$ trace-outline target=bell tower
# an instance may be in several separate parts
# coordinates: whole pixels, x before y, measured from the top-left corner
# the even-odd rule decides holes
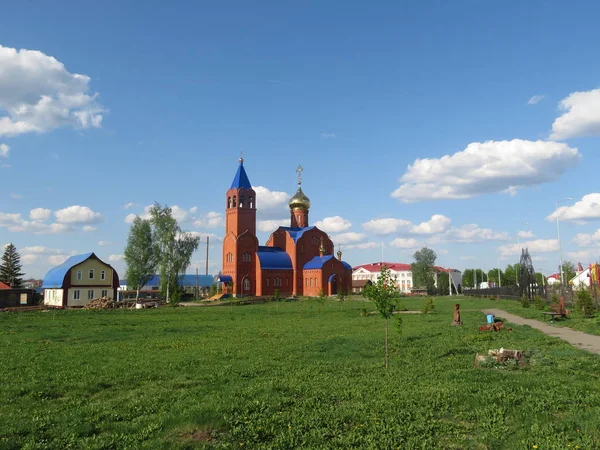
[[[258,247],[258,240],[256,236],[256,194],[251,185],[243,165],[244,159],[240,155],[238,169],[231,185],[226,194],[225,229],[225,236],[223,242],[223,275],[230,275],[234,284],[233,291],[235,295],[243,294],[248,295],[255,293],[255,260]]]

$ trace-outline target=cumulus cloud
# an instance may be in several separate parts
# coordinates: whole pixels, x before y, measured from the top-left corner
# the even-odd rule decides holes
[[[518,234],[519,238],[524,239],[530,239],[535,237],[534,233],[531,231],[519,231]]]
[[[82,228],[82,230],[85,232],[94,232],[98,230],[98,228],[93,226],[87,225]]]
[[[56,216],[58,222],[64,224],[90,224],[102,222],[102,217],[100,213],[95,212],[86,206],[74,205],[66,208],[55,211],[54,215]]]
[[[600,258],[600,246],[595,248],[590,248],[582,250],[567,252],[565,253],[565,257],[572,260],[586,262],[583,264],[584,268],[587,266],[588,262],[597,262]]]
[[[331,240],[336,244],[343,244],[341,245],[360,243],[366,239],[366,235],[362,233],[352,232],[346,232],[344,233],[338,234],[334,236],[331,236]]]
[[[343,247],[342,246],[342,250],[357,250],[355,249],[361,250],[377,248],[381,245],[377,243],[371,241],[369,242],[364,242],[356,244],[348,244]]]
[[[280,214],[282,209],[287,208],[287,203],[291,196],[287,193],[282,191],[274,191],[262,186],[253,186],[256,196],[257,214],[262,215],[274,212],[275,211]],[[269,218],[268,216],[263,218]]]
[[[43,246],[28,246],[30,247],[25,247],[21,249],[22,254],[23,253],[36,254],[60,254],[64,252],[60,249],[56,249]]]
[[[397,248],[406,249],[411,249],[416,248],[418,247],[418,243],[416,239],[412,238],[402,238],[398,237],[400,238],[396,238],[389,244],[392,246]]]
[[[109,256],[109,261],[120,261],[124,260],[124,255],[120,254],[112,254],[110,255]]]
[[[571,148],[563,143],[548,141],[529,141],[516,139],[509,141],[497,141],[477,142],[469,144],[465,150],[438,158],[417,159],[410,165],[400,180],[403,184],[390,195],[405,203],[427,200],[444,199],[465,199],[484,194],[500,192],[515,192],[519,188],[555,181],[566,171],[577,164],[580,158],[580,152],[575,148]]]
[[[53,223],[49,224],[36,221],[32,221],[22,220],[17,224],[8,226],[9,231],[14,232],[31,232],[35,234],[46,235],[63,233],[67,232],[71,232],[74,230],[70,225],[58,223]]]
[[[1,143],[0,144],[0,157],[2,157],[7,158],[9,153],[10,148],[7,144]]]
[[[412,222],[407,220],[391,218],[385,218],[381,219],[374,219],[362,224],[362,227],[368,232],[370,232],[376,235],[387,235],[401,232],[410,230],[413,226]]]
[[[52,212],[50,209],[40,208],[36,208],[31,210],[29,216],[31,220],[40,221],[44,221],[50,218]]]
[[[600,89],[593,89],[595,90],[580,92],[574,92],[560,102],[559,107],[564,113],[554,121],[552,128],[551,139],[560,140],[586,136],[595,136],[600,135]]]
[[[58,254],[60,255],[53,255],[48,257],[48,262],[54,266],[59,265],[66,261],[66,260],[70,256],[62,254]]]
[[[453,227],[444,233],[432,237],[429,241],[431,243],[453,242],[460,243],[474,243],[486,241],[503,240],[509,240],[509,234],[505,232],[497,232],[488,228],[482,228],[475,224],[467,224],[459,227]]]
[[[593,245],[600,245],[600,228],[593,233],[579,233],[575,235],[572,241],[578,246],[583,247],[587,247]]]
[[[437,214],[432,216],[430,220],[426,222],[423,222],[411,228],[410,232],[417,234],[435,234],[444,232],[450,228],[451,222],[449,218],[442,215]]]
[[[558,251],[558,239],[536,239],[538,240],[527,241],[523,243],[503,245],[498,247],[501,256],[507,256],[520,255],[521,251],[521,248],[528,248],[530,254],[553,252]]]
[[[195,237],[199,237],[201,241],[201,246],[204,241],[205,241],[208,236],[210,240],[211,241],[220,241],[223,239],[222,238],[213,233],[207,233],[195,231],[188,231],[183,233]]]
[[[125,223],[129,224],[133,223],[134,219],[138,216],[135,214],[131,213],[127,215],[124,220],[125,222]]]
[[[543,95],[534,95],[528,100],[528,104],[530,105],[534,105],[540,102],[545,96]]]
[[[41,133],[60,127],[67,126],[78,128],[100,127],[105,110],[97,101],[98,94],[90,94],[89,89],[90,78],[85,75],[70,73],[60,61],[39,51],[22,49],[20,50],[0,45],[0,109],[5,115],[0,116],[0,136],[16,136],[21,134],[34,132]]]
[[[22,220],[21,214],[17,213],[4,213],[0,212],[0,226],[12,226],[20,224]]]
[[[550,221],[555,221],[556,219],[578,221],[585,220],[600,219],[600,193],[591,193],[582,197],[581,200],[570,206],[562,206],[556,209],[553,213],[545,218]]]
[[[135,206],[135,203],[131,202],[129,202],[124,205],[124,209],[129,209]]]
[[[24,265],[28,265],[32,264],[37,261],[40,257],[40,255],[36,254],[27,254],[23,253],[21,257],[21,261]]]
[[[109,246],[113,244],[110,241],[100,240],[98,243],[99,246]]]
[[[215,228],[221,226],[224,222],[223,218],[223,214],[218,212],[208,212],[203,218],[197,219],[194,223],[195,226],[203,228]]]
[[[345,231],[352,227],[352,223],[340,216],[334,216],[332,217],[327,217],[322,220],[315,223],[315,227],[316,226],[323,231],[329,233],[337,233]]]
[[[289,219],[283,219],[279,220],[257,220],[257,228],[259,231],[269,233],[275,231],[278,227],[283,226],[287,226],[291,223]]]

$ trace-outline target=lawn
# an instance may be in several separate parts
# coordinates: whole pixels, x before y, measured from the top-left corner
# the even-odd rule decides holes
[[[456,297],[451,299],[436,299],[432,315],[403,315],[403,332],[392,334],[393,351],[390,370],[383,369],[383,320],[377,316],[361,317],[362,301],[349,301],[345,303],[308,301],[233,307],[196,307],[106,311],[80,310],[0,314],[0,406],[0,449],[249,448],[532,449],[596,448],[594,442],[600,442],[600,358],[526,327],[513,326],[513,332],[479,333],[476,328],[484,322],[483,314],[476,311],[483,301]],[[501,347],[532,350],[532,364],[523,368],[476,368],[473,364],[475,353]],[[464,327],[451,327],[453,302],[460,300]],[[423,299],[405,300],[407,309],[420,309]]]

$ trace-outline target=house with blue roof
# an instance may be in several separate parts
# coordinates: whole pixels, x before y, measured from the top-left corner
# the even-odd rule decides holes
[[[244,159],[240,158],[238,168],[231,185],[226,193],[225,236],[223,240],[223,272],[218,281],[227,283],[232,294],[236,296],[252,295],[259,296],[273,295],[277,289],[282,296],[292,295],[317,296],[321,294],[334,295],[342,291],[350,292],[352,281],[352,267],[342,260],[341,250],[334,257],[334,244],[328,235],[317,227],[309,225],[310,199],[303,193],[301,176],[302,166],[298,166],[298,188],[296,194],[289,200],[290,216],[290,226],[282,226],[273,232],[264,246],[260,246],[256,234],[256,213],[261,198],[257,198],[244,167]]]
[[[82,307],[94,299],[105,297],[116,299],[117,291],[119,287],[119,276],[113,267],[99,259],[94,253],[87,253],[72,256],[63,263],[50,270],[43,279],[42,288],[44,292],[44,305],[62,308],[67,307]]]
[[[184,293],[192,295],[206,295],[209,291],[211,286],[216,284],[214,275],[203,275],[185,274],[178,277],[178,285],[183,289]],[[139,290],[140,298],[156,298],[160,297],[160,275],[155,275]],[[122,299],[129,298],[135,298],[137,292],[129,286],[127,280],[122,279],[120,282],[119,292]]]

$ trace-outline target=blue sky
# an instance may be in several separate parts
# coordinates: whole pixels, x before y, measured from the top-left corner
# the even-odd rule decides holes
[[[600,9],[596,2],[431,2],[200,2],[104,2],[96,4],[63,1],[59,10],[47,1],[4,4],[0,27],[0,243],[13,242],[23,254],[27,274],[38,277],[70,254],[93,251],[123,272],[122,256],[132,214],[140,214],[155,201],[175,207],[183,229],[213,236],[209,271],[219,271],[224,194],[234,176],[240,150],[252,185],[261,187],[257,197],[262,243],[275,226],[288,218],[285,201],[296,189],[295,167],[303,164],[303,190],[312,200],[310,219],[330,234],[352,266],[382,259],[389,261],[411,262],[414,249],[427,245],[438,252],[438,264],[459,269],[476,266],[488,269],[517,261],[518,242],[528,245],[537,268],[550,275],[558,265],[556,220],[559,216],[564,258],[585,264],[600,259],[600,192],[597,183],[600,131],[600,32],[596,24]],[[189,271],[205,268],[202,248]],[[556,212],[556,201],[572,197]]]

